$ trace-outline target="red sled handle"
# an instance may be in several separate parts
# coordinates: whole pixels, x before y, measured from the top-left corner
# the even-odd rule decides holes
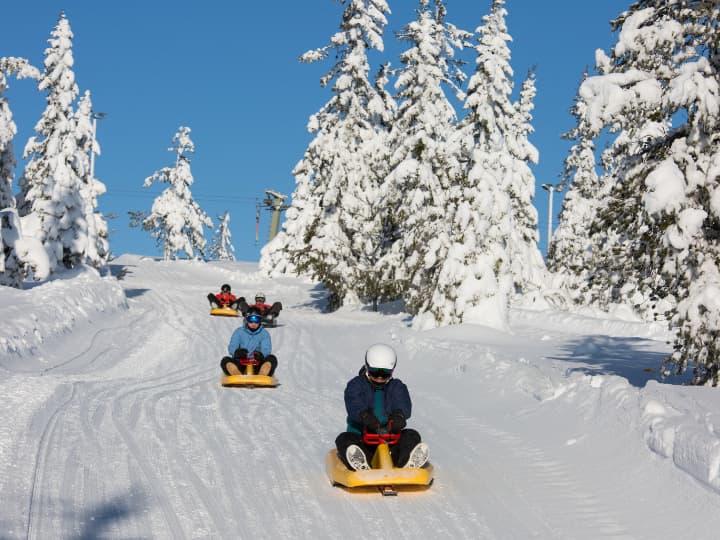
[[[256,366],[260,363],[254,358],[250,357],[251,358],[239,359],[238,360],[239,364],[243,366],[254,365],[252,366]]]
[[[397,443],[400,437],[399,433],[382,432],[378,433],[372,433],[365,431],[363,433],[363,441],[365,444],[374,445],[385,444],[392,445]]]

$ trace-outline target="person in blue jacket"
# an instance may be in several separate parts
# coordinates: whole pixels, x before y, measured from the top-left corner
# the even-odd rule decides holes
[[[378,433],[388,432],[401,434],[398,442],[390,446],[390,453],[395,467],[422,467],[427,461],[429,453],[428,446],[422,442],[417,430],[406,428],[407,420],[411,417],[412,403],[407,386],[400,379],[392,378],[397,361],[397,356],[393,348],[386,344],[378,343],[368,348],[365,357],[365,362],[358,375],[351,379],[345,388],[344,397],[347,414],[347,430],[336,437],[336,446],[339,458],[352,470],[368,470],[377,446],[363,443],[363,432]]]
[[[258,361],[257,374],[273,376],[277,366],[277,359],[272,353],[272,346],[270,334],[262,325],[262,317],[259,310],[251,308],[246,314],[243,326],[236,329],[231,336],[228,346],[228,355],[221,360],[221,368],[226,375],[234,375],[244,373],[244,368],[238,360],[249,358],[253,358]]]

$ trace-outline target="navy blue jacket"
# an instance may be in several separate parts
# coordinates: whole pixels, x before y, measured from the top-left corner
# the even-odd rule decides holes
[[[411,400],[407,386],[401,380],[393,378],[383,385],[373,385],[365,375],[364,366],[359,375],[350,380],[345,389],[344,398],[347,414],[347,431],[355,433],[362,433],[362,425],[359,414],[370,408],[381,423],[383,429],[387,428],[388,416],[398,409],[407,419],[411,417],[412,405]]]

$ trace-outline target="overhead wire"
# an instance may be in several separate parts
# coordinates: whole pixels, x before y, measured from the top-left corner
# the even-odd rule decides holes
[[[249,196],[229,196],[198,193],[193,193],[193,198],[197,200],[202,200],[212,202],[227,202],[245,204],[251,204],[255,205],[257,201],[257,197]],[[127,189],[122,189],[108,188],[106,193],[115,196],[137,198],[149,198],[159,196],[163,191],[147,191]]]

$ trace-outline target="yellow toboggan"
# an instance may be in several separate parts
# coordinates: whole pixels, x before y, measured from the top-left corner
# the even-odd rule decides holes
[[[213,308],[210,311],[210,315],[218,316],[235,317],[239,316],[238,310],[233,309],[227,306],[221,306],[223,307]]]
[[[326,470],[333,486],[340,486],[348,488],[378,488],[383,495],[397,495],[397,488],[403,488],[426,489],[433,483],[433,467],[429,462],[420,468],[412,468],[394,467],[388,445],[397,443],[399,435],[387,433],[377,434],[365,433],[362,438],[366,444],[378,444],[377,448],[370,465],[371,469],[359,470],[350,470],[340,459],[336,449],[330,450],[326,456]]]
[[[238,361],[244,368],[246,372],[237,374],[223,375],[221,379],[221,385],[225,387],[275,387],[279,384],[274,376],[266,375],[255,373],[255,369],[258,363],[255,359],[249,358]]]

